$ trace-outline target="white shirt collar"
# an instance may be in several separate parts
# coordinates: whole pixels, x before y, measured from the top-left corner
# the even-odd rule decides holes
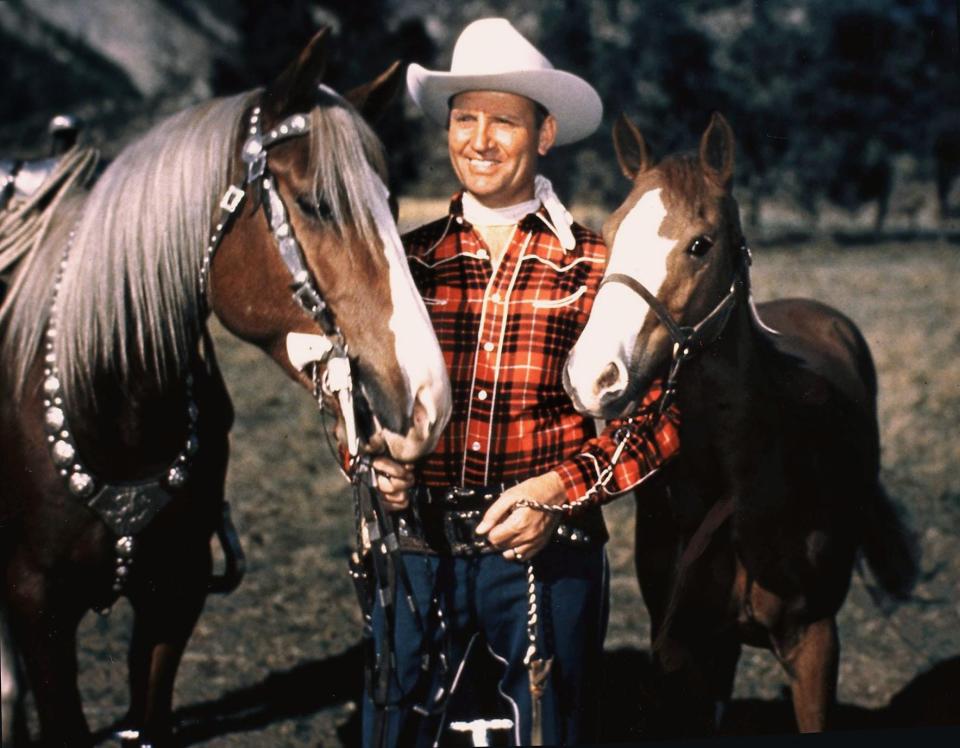
[[[481,226],[507,226],[516,224],[528,214],[537,212],[542,204],[547,214],[547,218],[541,217],[550,230],[556,235],[565,251],[572,250],[575,246],[575,241],[570,228],[573,222],[572,217],[556,195],[549,180],[538,174],[535,179],[535,197],[531,200],[501,208],[489,208],[483,205],[468,191],[464,191],[462,198],[463,217],[471,224]]]

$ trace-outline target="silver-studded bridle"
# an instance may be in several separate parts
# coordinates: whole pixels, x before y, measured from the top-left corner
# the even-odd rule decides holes
[[[359,439],[353,399],[353,378],[345,340],[318,288],[305,260],[302,248],[294,234],[277,184],[267,165],[267,151],[274,145],[309,133],[309,115],[300,113],[289,116],[264,134],[261,127],[262,109],[256,105],[250,112],[241,158],[246,166],[243,178],[227,188],[219,204],[221,213],[206,248],[200,270],[200,294],[209,309],[209,280],[213,258],[234,217],[252,192],[262,206],[282,260],[291,277],[291,291],[293,299],[322,330],[325,342],[321,359],[313,365],[314,395],[320,402],[324,395],[330,395],[338,401],[345,428],[348,453],[354,458],[359,452]],[[322,83],[318,90],[339,100],[340,95]],[[321,377],[321,364],[326,365]]]
[[[251,192],[261,203],[282,260],[291,277],[290,291],[294,300],[323,331],[324,351],[313,367],[314,395],[320,402],[325,394],[337,398],[346,429],[348,450],[353,458],[360,450],[353,399],[353,379],[346,343],[306,264],[302,248],[293,233],[282,198],[267,164],[267,150],[272,146],[309,132],[309,114],[293,114],[263,135],[261,127],[262,108],[256,105],[250,112],[241,158],[246,167],[242,179],[230,185],[219,202],[220,213],[200,263],[199,290],[203,309],[209,310],[211,262],[230,225]],[[56,274],[44,349],[44,421],[50,455],[70,494],[90,507],[117,536],[114,593],[123,592],[132,561],[135,535],[143,530],[188,480],[190,468],[200,449],[197,429],[199,410],[193,396],[193,375],[185,373],[188,433],[184,446],[164,473],[148,480],[115,484],[99,480],[84,464],[67,417],[54,344],[57,333],[59,288],[76,231],[71,232]],[[321,85],[322,92],[340,98],[333,90]]]

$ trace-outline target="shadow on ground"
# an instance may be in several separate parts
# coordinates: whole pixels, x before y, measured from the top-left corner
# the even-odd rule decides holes
[[[359,703],[362,687],[363,655],[359,644],[326,660],[305,663],[285,671],[274,672],[258,684],[226,693],[217,699],[185,706],[176,711],[178,743],[192,745],[236,733],[254,731],[278,721],[315,713],[350,702]],[[918,676],[897,693],[886,707],[874,710],[847,704],[836,705],[834,729],[851,730],[960,725],[960,655],[942,662]],[[619,742],[668,737],[662,727],[656,727],[652,711],[655,700],[654,672],[648,652],[628,648],[605,652],[602,698],[603,711],[601,741]],[[739,699],[730,704],[721,725],[721,735],[787,734],[796,732],[789,695],[785,688],[781,700]],[[346,747],[360,744],[359,713],[355,712],[338,730],[339,738]],[[98,736],[106,739],[113,727]]]
[[[960,655],[941,662],[916,677],[895,695],[885,708],[869,709],[849,704],[837,704],[832,719],[833,730],[863,730],[931,726],[960,726]],[[604,713],[602,739],[605,743],[669,737],[653,713],[656,699],[654,670],[648,652],[631,649],[605,652]],[[779,700],[739,699],[730,702],[721,724],[720,735],[763,735],[796,733],[789,689],[785,689]]]

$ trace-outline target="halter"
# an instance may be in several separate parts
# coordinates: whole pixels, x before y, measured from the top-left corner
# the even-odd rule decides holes
[[[747,282],[752,255],[745,238],[741,238],[739,249],[739,259],[729,291],[709,313],[693,326],[681,326],[673,318],[665,304],[636,279],[624,273],[611,273],[602,280],[600,288],[609,283],[620,283],[639,295],[645,300],[664,326],[674,343],[670,371],[660,400],[659,413],[663,413],[676,396],[676,381],[682,365],[718,338],[725,328],[737,299],[737,290]]]

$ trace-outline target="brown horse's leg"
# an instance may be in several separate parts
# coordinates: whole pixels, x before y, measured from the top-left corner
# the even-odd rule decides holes
[[[78,673],[76,642],[77,628],[85,610],[78,602],[58,593],[42,572],[20,568],[15,574],[8,568],[9,578],[15,578],[17,582],[9,587],[7,595],[12,633],[18,645],[35,702],[42,736],[41,744],[47,746],[90,746],[92,739],[83,713],[77,679]]]
[[[139,733],[141,741],[161,744],[169,738],[172,725],[172,701],[175,678],[183,653],[204,605],[211,564],[208,543],[203,549],[187,555],[178,548],[176,561],[168,556],[165,560],[174,568],[164,570],[154,569],[163,576],[130,594],[135,614],[134,626],[128,658],[130,693],[130,709],[126,720],[129,727]]]
[[[792,698],[798,727],[801,732],[819,732],[826,728],[830,709],[834,702],[838,672],[839,646],[835,618],[824,618],[807,625],[785,657],[793,672],[791,683]]]
[[[736,672],[742,648],[736,632],[719,637],[715,644],[711,646],[710,684],[714,705],[713,721],[715,730],[719,730],[733,693]]]

